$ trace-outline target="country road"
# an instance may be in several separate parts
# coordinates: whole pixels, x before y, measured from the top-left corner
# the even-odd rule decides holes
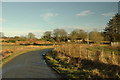
[[[51,69],[51,68],[47,66],[47,65],[42,55],[47,53],[53,49],[46,49],[44,50],[32,51],[21,55],[16,57],[9,62],[4,65],[2,69],[2,77],[5,78],[56,78],[59,76],[52,70]]]

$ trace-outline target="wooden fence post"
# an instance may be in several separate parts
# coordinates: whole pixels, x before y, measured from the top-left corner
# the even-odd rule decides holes
[[[104,50],[102,49],[100,56],[100,61],[103,62],[103,58]]]
[[[112,64],[116,64],[115,55],[113,51],[112,54]]]
[[[81,46],[79,46],[79,58],[81,58]]]
[[[100,61],[100,53],[101,55],[100,51],[97,51],[96,53],[96,57],[97,59],[95,60]]]

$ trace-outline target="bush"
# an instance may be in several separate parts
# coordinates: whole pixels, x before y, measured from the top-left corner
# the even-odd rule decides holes
[[[15,43],[17,41],[15,40],[9,40],[6,42],[10,43],[9,42]]]
[[[51,38],[51,39],[48,40],[51,42],[55,42],[55,40]]]

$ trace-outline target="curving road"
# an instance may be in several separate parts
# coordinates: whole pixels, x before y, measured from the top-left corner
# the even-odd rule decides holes
[[[42,55],[47,53],[53,49],[44,49],[46,50],[41,50],[29,52],[16,57],[9,62],[3,66],[2,71],[2,77],[5,78],[58,78],[58,75],[52,70],[51,70],[50,66],[49,68],[45,62],[44,57],[43,59]]]

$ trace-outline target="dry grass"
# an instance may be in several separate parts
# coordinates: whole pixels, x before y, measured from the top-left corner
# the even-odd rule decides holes
[[[119,64],[120,60],[120,58],[119,54],[115,53],[118,51],[110,51],[112,50],[107,51],[109,50],[105,51],[107,50],[102,48],[104,47],[96,49],[97,46],[98,48],[98,45],[92,45],[94,46],[90,45],[88,45],[82,44],[84,45],[78,44],[66,44],[64,45],[56,45],[55,47],[55,51],[59,52],[57,53],[62,53],[64,55],[68,55],[66,56],[77,58],[90,60],[97,61],[107,64],[111,64],[120,66],[120,62]],[[88,48],[93,48],[93,50],[91,49]],[[101,47],[100,45],[99,47]],[[64,57],[63,55],[62,57]]]
[[[96,55],[96,53],[92,53],[95,51],[92,52],[91,50],[91,54],[89,51],[88,53],[92,55],[89,55],[84,52],[88,47],[89,46],[83,45],[69,44],[69,45],[67,44],[65,45],[57,45],[55,46],[55,50],[53,52],[46,55],[46,60],[48,64],[49,65],[60,74],[63,78],[67,78],[67,80],[71,79],[72,78],[78,78],[76,79],[81,78],[78,80],[86,80],[87,78],[91,78],[91,80],[102,80],[106,79],[105,80],[110,78],[115,79],[113,78],[117,79],[120,79],[120,66],[114,62],[109,63],[103,62],[101,60],[101,55]],[[78,53],[79,51],[80,48],[81,54]]]

